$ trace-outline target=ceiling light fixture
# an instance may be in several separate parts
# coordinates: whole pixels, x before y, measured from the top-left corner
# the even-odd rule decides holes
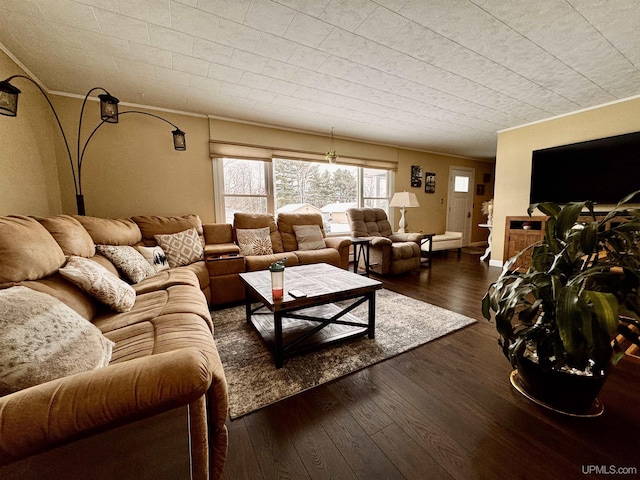
[[[332,126],[331,133],[331,142],[330,149],[325,155],[325,159],[330,163],[328,164],[333,164],[337,162],[338,155],[337,154],[335,150],[334,143],[334,139],[333,132],[334,128]]]
[[[14,118],[17,114],[19,89],[12,85],[10,81],[16,78],[23,78],[34,84],[42,94],[51,108],[63,138],[71,167],[76,197],[77,211],[79,215],[85,215],[84,198],[82,192],[82,179],[81,174],[84,154],[91,139],[100,127],[106,123],[118,124],[120,115],[135,113],[157,118],[174,127],[173,135],[174,149],[180,151],[186,150],[185,132],[181,131],[175,124],[157,115],[145,112],[132,110],[118,113],[118,106],[119,100],[101,87],[95,87],[89,90],[85,96],[80,113],[78,124],[76,159],[75,166],[66,135],[56,111],[46,93],[40,85],[29,77],[22,75],[13,75],[0,82],[0,114]],[[81,150],[81,139],[82,123],[85,105],[91,93],[96,90],[101,90],[106,93],[99,95],[101,121],[93,130],[85,141]]]

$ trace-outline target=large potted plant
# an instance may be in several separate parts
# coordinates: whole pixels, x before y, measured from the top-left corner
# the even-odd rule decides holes
[[[502,349],[514,368],[511,381],[517,389],[537,402],[562,412],[578,415],[598,414],[602,408],[596,398],[609,370],[625,353],[617,347],[616,336],[621,335],[639,345],[638,335],[631,329],[640,326],[640,208],[627,206],[639,191],[622,199],[615,208],[606,215],[596,217],[591,202],[570,203],[562,207],[552,203],[533,204],[528,209],[529,216],[537,208],[548,217],[544,238],[540,243],[530,247],[531,260],[526,271],[511,269],[524,251],[507,261],[501,275],[489,288],[482,302],[483,315],[490,320],[494,318]]]

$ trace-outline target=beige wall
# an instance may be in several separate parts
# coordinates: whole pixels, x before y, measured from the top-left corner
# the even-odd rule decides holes
[[[532,151],[540,149],[638,131],[640,131],[640,97],[626,101],[615,103],[511,130],[499,132],[497,146],[493,249],[491,258],[495,263],[505,261],[503,257],[505,226],[505,216],[525,215],[529,202]]]
[[[0,215],[17,214],[46,216],[61,213],[60,197],[55,159],[54,142],[60,141],[60,134],[50,109],[37,87],[27,80],[18,78],[11,81],[12,85],[20,89],[17,117],[0,116]],[[0,50],[0,80],[16,74],[26,75],[14,61]]]
[[[395,191],[406,191],[415,193],[419,203],[419,208],[406,209],[405,218],[408,227],[408,231],[426,233],[441,233],[445,232],[448,201],[448,189],[449,169],[453,166],[473,168],[475,172],[475,183],[472,187],[474,194],[474,206],[473,213],[471,243],[487,242],[487,230],[476,225],[486,222],[487,218],[481,212],[482,203],[491,199],[493,192],[493,184],[494,164],[489,162],[416,151],[404,150],[399,150],[399,164],[395,184]],[[424,176],[425,172],[436,172],[436,182],[435,193],[424,193]],[[423,183],[421,187],[411,187],[411,168],[414,165],[422,167],[422,177]],[[490,174],[491,182],[485,184],[485,195],[476,195],[476,185],[483,183],[484,174]],[[397,209],[396,225],[400,217],[399,209]]]
[[[119,111],[140,110],[160,116],[175,124],[186,133],[187,150],[182,152],[173,149],[172,126],[158,119],[138,114],[122,114],[118,124],[103,124],[91,140],[83,157],[82,185],[87,215],[117,218],[139,215],[176,215],[197,212],[206,223],[215,221],[214,208],[212,166],[209,156],[208,118],[149,110],[121,105]],[[53,101],[73,144],[72,151],[76,149],[77,124],[82,103],[80,99],[53,95]],[[76,209],[72,175],[68,160],[58,155],[59,162],[62,203],[65,212],[75,213]],[[99,122],[99,102],[89,101],[85,107],[82,139],[84,143],[92,130]]]
[[[485,242],[487,238],[487,231],[476,226],[487,221],[481,212],[481,203],[492,198],[494,164],[489,162],[397,148],[393,147],[340,139],[336,139],[335,148],[339,155],[361,158],[399,162],[395,178],[395,191],[410,191],[416,194],[421,207],[407,210],[405,216],[409,232],[443,233],[446,227],[447,195],[449,167],[454,165],[475,168],[476,184],[481,183],[485,173],[491,174],[491,182],[487,183],[485,195],[474,197],[472,242]],[[213,141],[313,152],[323,152],[329,149],[330,137],[289,131],[216,119],[211,118],[210,123],[210,136]],[[436,172],[436,192],[432,194],[424,193],[424,186],[417,188],[410,186],[411,165],[419,165],[423,167],[423,181],[425,172]],[[394,227],[396,228],[400,216],[399,209],[395,209]]]

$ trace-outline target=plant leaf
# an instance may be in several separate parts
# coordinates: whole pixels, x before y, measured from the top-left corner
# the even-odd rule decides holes
[[[567,204],[558,215],[556,226],[556,236],[562,239],[566,239],[568,236],[572,228],[576,223],[586,204],[586,202],[578,202]]]
[[[541,203],[531,204],[528,209],[528,212],[530,216],[533,211],[537,208],[544,214],[551,217],[556,217],[561,212],[561,208],[557,204],[550,202],[545,202]]]
[[[584,254],[589,255],[594,251],[597,244],[598,238],[598,230],[599,226],[598,222],[588,222],[580,232],[580,243],[581,249]]]
[[[556,313],[556,320],[559,334],[564,347],[568,353],[573,354],[581,353],[581,335],[580,330],[584,323],[591,320],[591,315],[588,306],[580,294],[580,285],[572,285],[563,288],[559,291]]]
[[[616,333],[619,322],[618,307],[618,302],[614,294],[608,293],[589,291],[585,291],[584,296],[587,301],[591,303],[595,317],[601,329],[610,337]]]

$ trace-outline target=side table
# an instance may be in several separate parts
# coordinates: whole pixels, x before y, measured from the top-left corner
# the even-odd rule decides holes
[[[420,242],[420,246],[421,266],[425,265],[430,268],[431,267],[433,247],[433,237],[436,235],[433,233],[426,233],[428,234],[423,234],[423,238]],[[428,249],[423,249],[426,242],[430,242],[429,243]]]
[[[353,247],[354,252],[353,273],[363,275],[368,277],[370,273],[370,247],[371,237],[350,237]],[[364,272],[359,272],[359,264],[361,258],[363,259],[365,266]]]

